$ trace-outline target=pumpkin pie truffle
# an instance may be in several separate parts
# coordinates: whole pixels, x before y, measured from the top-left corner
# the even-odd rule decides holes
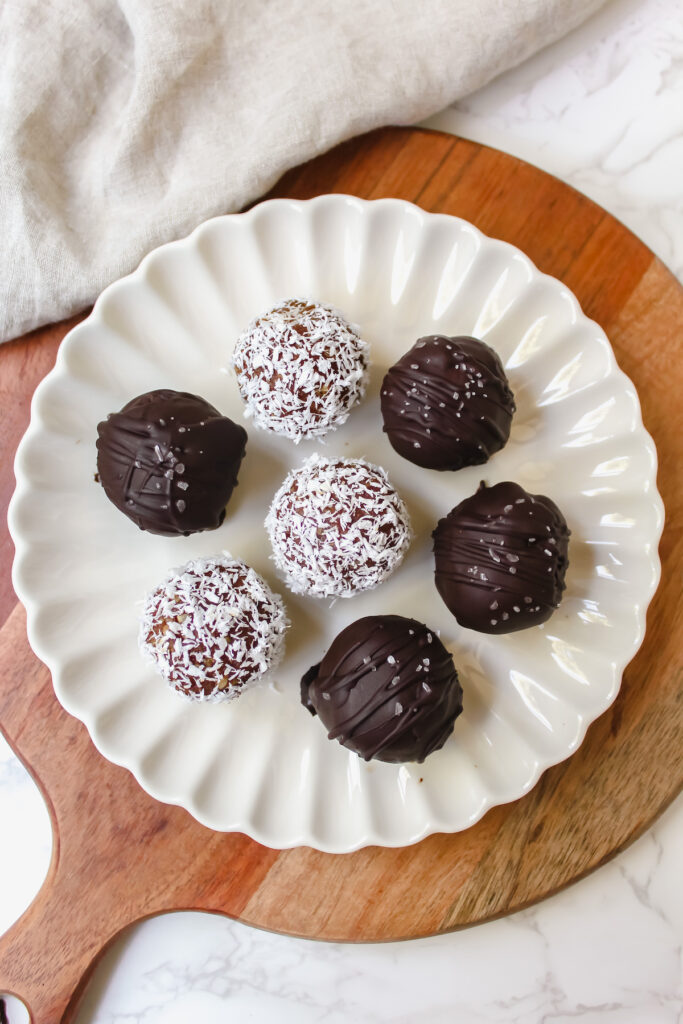
[[[168,574],[145,598],[140,622],[139,643],[144,655],[178,693],[194,701],[216,701],[234,699],[278,664],[283,653],[285,632],[289,625],[282,600],[251,567],[227,556],[194,560]]]
[[[402,560],[412,537],[409,516],[403,501],[391,485],[384,470],[361,460],[324,458],[316,454],[287,476],[274,498],[265,523],[272,545],[274,562],[292,592],[319,597],[347,597],[375,587],[390,575]]]
[[[472,337],[450,337],[436,335],[420,338],[411,349],[388,370],[381,387],[381,406],[385,433],[396,452],[418,466],[438,470],[453,470],[484,463],[508,441],[515,407],[514,398],[498,355],[490,346]]]
[[[568,544],[570,533],[563,515],[549,497],[529,494],[517,483],[503,482],[491,487],[482,484],[476,493],[459,504],[439,522],[434,532],[435,582],[440,595],[461,626],[486,633],[506,634],[545,622],[560,604],[568,562]]]
[[[411,761],[422,762],[428,755],[442,747],[452,732],[455,720],[462,710],[462,691],[452,657],[433,630],[417,620],[396,615],[379,615],[362,618],[352,623],[338,635],[321,661],[306,673],[301,682],[301,700],[310,712],[319,716],[331,739],[335,739],[364,759],[397,763]]]
[[[142,530],[167,536],[186,535],[219,527],[224,519],[226,506],[237,483],[238,472],[246,450],[247,432],[198,395],[162,389],[140,395],[98,424],[97,461],[99,480],[112,503]]]
[[[235,344],[232,361],[241,395],[246,404],[246,413],[257,427],[285,436],[297,443],[303,439],[321,437],[345,422],[352,407],[364,396],[367,379],[369,346],[335,308],[303,299],[288,299],[252,321]]]

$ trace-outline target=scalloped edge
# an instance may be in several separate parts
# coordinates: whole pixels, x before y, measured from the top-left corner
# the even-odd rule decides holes
[[[526,254],[510,243],[486,235],[470,222],[447,214],[431,213],[408,201],[390,198],[367,200],[341,193],[331,193],[306,200],[270,199],[256,205],[246,212],[219,216],[205,221],[183,238],[159,246],[146,255],[134,271],[106,287],[97,300],[90,315],[66,335],[59,348],[54,368],[38,385],[32,399],[30,424],[17,449],[14,461],[16,487],[8,508],[8,525],[15,549],[12,571],[13,586],[27,613],[27,636],[33,651],[52,673],[55,694],[65,710],[85,725],[96,748],[107,760],[129,770],[143,789],[160,802],[185,808],[201,824],[215,831],[243,833],[263,845],[275,849],[289,849],[305,845],[326,853],[348,853],[373,845],[396,848],[412,845],[436,833],[453,833],[474,826],[492,807],[516,801],[532,790],[545,770],[569,758],[582,743],[589,725],[609,708],[618,694],[624,670],[641,646],[645,635],[647,610],[661,578],[661,566],[658,549],[664,525],[664,506],[656,484],[658,462],[656,448],[642,421],[642,412],[636,388],[619,366],[608,338],[601,326],[585,315],[576,296],[558,279],[539,270]],[[650,497],[655,517],[654,531],[648,541],[651,546],[649,562],[651,570],[650,582],[642,596],[637,630],[625,654],[616,661],[615,683],[591,719],[577,711],[579,727],[575,741],[557,757],[544,762],[535,757],[535,768],[529,780],[519,792],[507,799],[494,799],[487,794],[482,805],[464,826],[455,828],[446,822],[431,818],[420,831],[401,841],[392,841],[368,829],[344,845],[332,844],[309,830],[276,840],[251,822],[237,822],[227,827],[204,815],[192,801],[179,796],[171,798],[147,780],[134,761],[105,753],[91,717],[79,713],[60,691],[59,677],[63,662],[43,647],[36,633],[35,624],[40,607],[22,578],[21,562],[30,545],[23,539],[16,511],[20,501],[32,488],[22,465],[24,454],[38,423],[43,423],[37,407],[52,380],[69,375],[66,359],[73,341],[94,325],[103,324],[102,307],[109,297],[136,279],[144,279],[149,267],[166,253],[196,246],[203,233],[216,224],[239,221],[243,223],[266,215],[270,209],[287,207],[302,210],[342,202],[362,210],[381,207],[404,211],[408,209],[424,223],[436,219],[450,223],[456,222],[473,233],[480,245],[492,243],[523,260],[534,278],[549,281],[568,298],[577,320],[589,324],[605,342],[610,371],[620,382],[624,392],[633,401],[643,444],[648,454],[652,472]]]

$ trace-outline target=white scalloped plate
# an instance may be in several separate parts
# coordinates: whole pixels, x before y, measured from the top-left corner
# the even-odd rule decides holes
[[[274,199],[246,213],[209,220],[189,237],[151,252],[135,273],[105,289],[89,318],[64,339],[55,368],[35,391],[30,427],[16,454],[17,485],[8,520],[16,546],[13,583],[27,610],[30,645],[52,671],[56,695],[67,710],[85,723],[103,756],[131,770],[145,790],[161,801],[180,804],[211,829],[241,831],[276,849],[306,844],[330,852],[414,843],[432,832],[464,830],[490,807],[523,796],[546,768],[575,751],[589,725],[615,698],[624,668],[642,641],[647,606],[658,581],[662,504],[656,489],[656,452],[642,424],[635,388],[620,370],[603,331],[583,315],[575,298],[560,282],[540,273],[522,253],[456,218],[429,214],[406,202],[327,195],[307,202]],[[338,306],[372,344],[373,369],[367,398],[321,449],[342,456],[363,456],[383,466],[409,506],[417,536],[400,570],[376,591],[333,604],[291,595],[274,575],[263,520],[271,498],[287,471],[322,444],[294,444],[250,428],[247,454],[225,524],[217,531],[171,540],[141,533],[113,507],[94,481],[96,423],[139,393],[161,387],[197,392],[239,422],[244,412],[233,377],[223,373],[233,341],[253,316],[285,296],[302,295]],[[366,764],[334,742],[299,703],[299,678],[345,624],[370,613],[400,613],[418,617],[437,630],[452,651],[463,682],[465,710],[446,746],[421,765]],[[223,705],[191,705],[176,697],[139,656],[136,640],[138,603],[169,567],[226,549],[249,562],[284,596],[293,622],[286,657],[274,681]],[[505,637],[489,637],[459,628],[439,598],[433,584],[430,532],[439,517],[475,489],[482,477],[490,483],[510,479],[556,500],[572,529],[567,589],[561,606],[547,624]],[[420,334],[473,334],[493,345],[505,364],[518,405],[509,444],[485,466],[445,475],[417,468],[394,454],[381,430],[378,393],[384,371]]]

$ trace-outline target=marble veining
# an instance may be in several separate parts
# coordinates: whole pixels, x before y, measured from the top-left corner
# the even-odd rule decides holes
[[[683,854],[683,800],[669,810],[649,833],[607,866],[544,903],[512,917],[448,935],[410,942],[357,946],[309,942],[258,931],[224,919],[197,914],[178,914],[144,923],[112,950],[97,972],[78,1018],[79,1024],[185,1024],[189,1019],[215,1024],[228,1020],[308,1024],[406,1024],[426,1020],[440,1024],[556,1024],[579,1020],[586,1024],[675,1024],[681,1007],[681,937],[683,933],[683,899],[673,889]]]
[[[404,943],[364,946],[314,943],[266,933],[212,915],[174,914],[140,924],[112,948],[97,971],[77,1018],[78,1024],[224,1024],[229,1021],[263,1024],[415,1024],[640,1024],[674,1024],[683,1020],[683,886],[679,883],[683,855],[683,801],[680,797],[649,832],[608,865],[551,899],[512,917],[450,935]],[[632,228],[683,279],[683,7],[679,0],[612,0],[600,13],[568,37],[429,121],[430,125],[509,151],[555,174],[595,199]],[[6,929],[29,903],[47,871],[51,847],[47,814],[35,787],[4,743],[0,742],[0,929]],[[20,1024],[20,1015],[11,1007],[11,1024]]]
[[[579,29],[475,93],[430,119],[426,124],[510,152],[560,177],[614,214],[649,245],[680,278],[683,274],[683,11],[678,0],[619,0],[611,3]]]

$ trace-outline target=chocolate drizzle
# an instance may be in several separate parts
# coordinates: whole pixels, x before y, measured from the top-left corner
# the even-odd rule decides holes
[[[237,482],[238,471],[246,449],[247,432],[197,395],[166,390],[156,390],[139,396],[98,425],[97,468],[105,492],[114,505],[143,530],[162,535],[186,535],[220,526],[225,516],[225,507]]]
[[[565,587],[569,531],[562,513],[550,499],[542,495],[531,495],[514,482],[504,482],[488,488],[483,483],[475,494],[462,502],[439,522],[434,532],[435,582],[440,595],[461,626],[486,633],[505,634],[545,622],[559,604]]]
[[[372,758],[393,763],[412,761],[422,762],[432,752],[442,747],[452,731],[455,718],[462,712],[462,691],[451,656],[434,632],[416,620],[394,615],[361,617],[337,635],[321,662],[308,670],[301,682],[301,700],[310,712],[318,715],[328,730],[328,735],[367,760]]]
[[[514,399],[498,355],[487,344],[470,337],[449,337],[436,335],[421,338],[386,374],[381,389],[381,406],[385,431],[392,446],[403,457],[422,467],[440,470],[457,470],[465,466],[481,464],[507,443],[515,406]]]

